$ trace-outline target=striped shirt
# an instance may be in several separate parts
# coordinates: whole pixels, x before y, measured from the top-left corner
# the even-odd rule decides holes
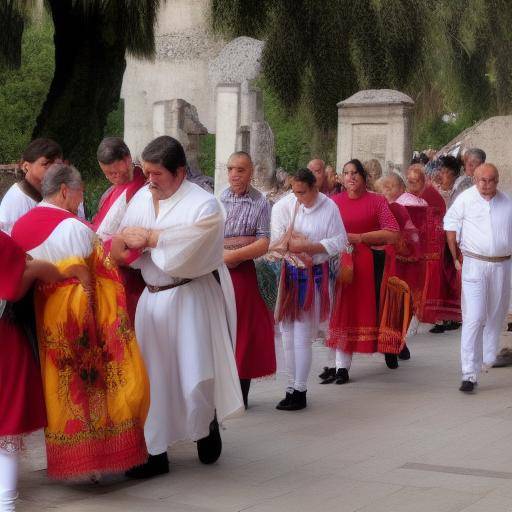
[[[247,192],[241,196],[234,194],[229,187],[221,193],[220,199],[226,211],[225,232],[225,238],[245,236],[255,236],[258,238],[270,238],[270,221],[271,207],[264,195],[250,185]]]

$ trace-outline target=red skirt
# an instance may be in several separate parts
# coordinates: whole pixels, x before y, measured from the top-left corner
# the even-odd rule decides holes
[[[240,379],[249,379],[272,375],[276,370],[276,363],[274,339],[274,324],[273,317],[262,298],[259,291],[254,261],[246,261],[231,269],[230,272],[234,288],[237,311],[237,335],[235,356]]]
[[[353,281],[349,284],[337,284],[329,328],[329,334],[327,345],[332,348],[340,349],[348,353],[358,352],[363,353],[375,353],[378,349],[377,341],[378,335],[378,321],[376,305],[374,265],[372,250],[364,244],[356,244],[353,254]]]
[[[0,319],[0,349],[2,353],[0,357],[0,436],[8,436],[28,433],[46,427],[46,414],[40,372],[28,342],[21,328],[5,317]]]
[[[134,325],[135,314],[138,301],[146,285],[142,277],[140,270],[127,267],[119,267],[120,274],[125,288],[125,292],[127,309],[131,322],[132,328]]]

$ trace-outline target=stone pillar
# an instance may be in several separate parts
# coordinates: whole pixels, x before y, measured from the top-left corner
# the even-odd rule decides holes
[[[222,84],[217,86],[216,91],[216,136],[215,159],[215,193],[218,197],[222,191],[228,184],[227,175],[227,162],[231,154],[237,150],[237,145],[238,133],[240,125],[240,84]]]
[[[338,103],[337,161],[336,167],[337,171],[341,170],[345,162],[356,157],[363,162],[373,158],[379,160],[383,169],[394,168],[404,171],[408,165],[412,155],[412,116],[415,102],[408,96],[398,91],[385,89],[360,91],[349,98]]]
[[[274,176],[276,164],[275,161],[275,154],[274,135],[268,123],[264,121],[257,121],[252,123],[251,129],[250,148],[250,153],[254,168],[253,178],[252,181],[254,186],[262,192],[269,192],[274,183]]]

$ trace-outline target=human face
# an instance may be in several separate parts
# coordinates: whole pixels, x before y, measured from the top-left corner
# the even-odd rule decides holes
[[[179,167],[175,175],[160,164],[156,164],[148,162],[144,162],[143,165],[144,173],[146,176],[149,184],[149,188],[155,200],[162,200],[167,199],[173,195],[179,188],[185,177],[185,167]]]
[[[482,164],[482,163],[479,158],[474,155],[468,155],[465,159],[464,164],[465,174],[471,177],[473,177],[476,169],[478,166]]]
[[[327,166],[326,168],[326,172],[327,182],[329,190],[333,190],[336,187],[337,183],[337,175],[333,167],[331,166]]]
[[[79,206],[83,201],[83,185],[77,188],[71,188],[63,184],[61,188],[61,192],[63,199],[63,208],[72,213],[77,215]]]
[[[296,197],[299,203],[300,203],[306,207],[311,207],[314,205],[318,195],[318,189],[316,185],[313,185],[311,188],[307,183],[300,181],[292,180],[292,190]]]
[[[441,167],[439,174],[440,178],[440,183],[441,189],[446,191],[451,190],[456,179],[456,178],[452,171],[449,169],[445,167]]]
[[[361,193],[366,190],[366,186],[364,178],[358,173],[356,168],[354,164],[350,163],[345,165],[343,169],[343,184],[347,192],[356,194]]]
[[[52,164],[57,163],[62,163],[62,158],[59,157],[54,159],[48,158],[44,156],[41,156],[33,162],[29,162],[25,161],[22,163],[22,167],[26,172],[26,179],[35,187],[40,190],[40,185],[42,180],[48,169]]]
[[[381,192],[385,197],[388,203],[394,203],[403,192],[403,187],[400,186],[399,183],[392,179],[385,179],[382,184],[382,190]]]
[[[252,164],[246,156],[242,155],[235,155],[230,158],[227,165],[229,184],[233,193],[237,195],[242,195],[247,191],[252,177]]]
[[[308,164],[308,168],[314,175],[316,179],[316,185],[319,190],[322,190],[327,178],[324,164],[318,160],[314,160]]]
[[[499,175],[495,167],[490,165],[482,164],[475,171],[474,179],[477,188],[482,197],[487,200],[492,199],[496,195],[498,182],[499,182]]]
[[[425,185],[425,181],[421,176],[413,172],[409,172],[411,173],[407,173],[407,189],[411,194],[418,195],[423,191]]]
[[[113,185],[121,185],[126,183],[130,181],[132,177],[132,172],[133,166],[131,156],[127,156],[120,160],[115,161],[110,164],[105,164],[99,161],[99,165],[108,181]]]

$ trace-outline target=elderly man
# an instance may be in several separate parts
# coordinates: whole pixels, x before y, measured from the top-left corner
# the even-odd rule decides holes
[[[150,456],[147,463],[128,472],[128,477],[145,478],[169,472],[167,448],[178,441],[188,440],[197,441],[198,458],[206,465],[215,462],[221,454],[222,445],[218,422],[243,409],[243,404],[232,345],[236,335],[236,313],[232,283],[223,261],[224,223],[220,204],[215,197],[198,186],[186,180],[186,158],[182,145],[171,137],[163,136],[155,139],[145,148],[141,156],[149,184],[141,189],[130,202],[121,226],[121,237],[113,240],[112,253],[114,257],[141,269],[146,286],[137,305],[135,323],[137,338],[148,368],[151,388],[151,404],[145,428],[145,436]],[[143,251],[133,255],[133,250]]]
[[[53,263],[65,275],[74,267],[82,280],[71,279],[53,286],[36,287],[36,316],[44,396],[46,403],[48,423],[45,433],[49,475],[55,478],[68,479],[96,473],[122,472],[146,460],[147,452],[144,440],[143,427],[149,403],[149,391],[144,365],[132,330],[127,319],[123,287],[115,266],[105,254],[92,229],[75,215],[84,196],[82,181],[76,168],[56,163],[46,171],[41,186],[43,201],[15,223],[11,236],[31,257]]]
[[[512,199],[498,190],[499,172],[493,164],[481,164],[474,172],[475,185],[459,195],[445,216],[444,223],[451,254],[457,268],[461,268],[457,255],[457,233],[460,233],[460,248],[464,257],[462,266],[462,315],[463,319],[461,339],[462,384],[459,391],[472,392],[483,367],[492,365],[495,360],[501,329],[508,308],[510,291],[512,240]]]
[[[458,177],[453,185],[452,202],[454,201],[457,196],[465,190],[473,186],[474,182],[473,178],[476,168],[486,162],[486,154],[481,148],[469,148],[464,155],[464,174]]]
[[[220,199],[226,211],[224,238],[224,262],[229,267],[235,293],[237,314],[236,359],[244,403],[246,409],[251,379],[275,374],[276,367],[274,339],[273,317],[263,300],[259,292],[254,259],[267,253],[270,240],[270,206],[265,197],[250,184],[253,171],[253,166],[250,156],[244,152],[235,152],[229,159],[227,163],[229,186],[221,195]]]
[[[316,179],[316,184],[318,191],[327,195],[329,194],[328,185],[325,162],[321,159],[315,158],[308,163],[307,167],[314,175]]]
[[[407,188],[408,192],[427,202],[428,206],[439,208],[442,212],[444,214],[446,210],[446,206],[444,200],[434,186],[426,183],[425,171],[423,165],[419,164],[414,164],[408,167],[406,174]]]

